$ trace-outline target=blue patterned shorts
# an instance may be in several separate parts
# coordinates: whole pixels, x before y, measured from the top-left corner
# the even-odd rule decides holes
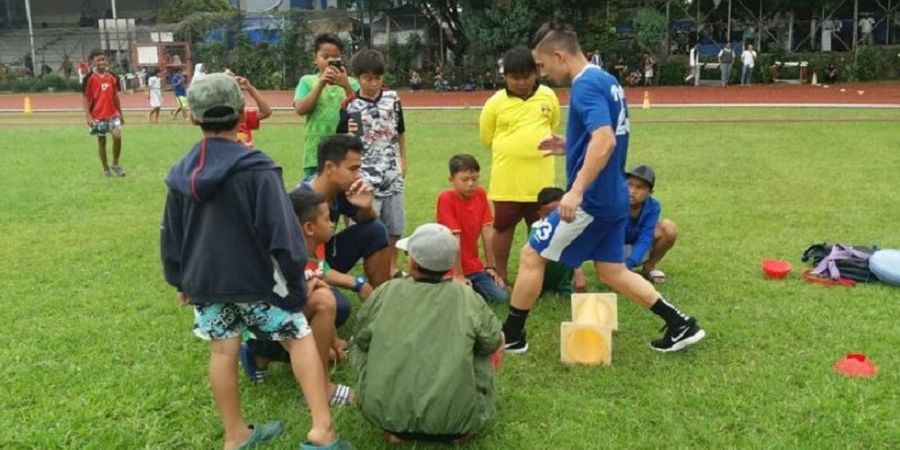
[[[302,312],[291,312],[266,303],[234,303],[230,304],[195,304],[194,334],[205,340],[221,340],[233,338],[239,336],[244,329],[255,339],[265,341],[275,341],[298,340],[310,334],[311,330],[305,317]]]

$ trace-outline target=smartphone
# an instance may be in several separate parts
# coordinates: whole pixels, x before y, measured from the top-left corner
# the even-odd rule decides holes
[[[362,112],[355,112],[353,113],[348,113],[349,117],[349,120],[356,124],[356,130],[353,134],[357,137],[361,138],[364,136],[364,132],[362,120]]]
[[[328,61],[328,65],[335,68],[339,70],[343,70],[344,67],[342,59],[338,58],[339,59],[333,59]]]

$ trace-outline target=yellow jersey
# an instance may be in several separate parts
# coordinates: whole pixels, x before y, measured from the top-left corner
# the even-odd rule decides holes
[[[538,149],[539,142],[551,134],[560,123],[560,107],[558,98],[552,89],[540,84],[533,95],[527,99],[509,95],[506,89],[497,91],[485,104],[479,120],[481,142],[490,150],[492,162],[488,197],[493,201],[536,202],[539,190],[555,184],[555,157],[546,157]]]

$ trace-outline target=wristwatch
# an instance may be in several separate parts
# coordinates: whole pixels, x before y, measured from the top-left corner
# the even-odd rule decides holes
[[[352,292],[359,293],[363,287],[366,283],[366,279],[365,278],[361,276],[357,276],[355,280],[355,284]]]

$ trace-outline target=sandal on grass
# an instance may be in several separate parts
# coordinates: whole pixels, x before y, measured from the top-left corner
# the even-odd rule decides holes
[[[236,450],[242,450],[255,448],[260,445],[275,438],[281,433],[283,428],[281,422],[273,421],[260,425],[250,425],[252,432],[248,439],[237,447]]]
[[[653,269],[645,275],[648,280],[655,284],[660,284],[665,283],[667,279],[666,274],[662,271],[658,269]]]
[[[329,406],[343,406],[352,405],[354,398],[354,391],[349,386],[341,384],[335,384],[334,390],[329,397]],[[303,404],[307,404],[306,398],[301,395],[301,401]]]
[[[344,440],[337,439],[331,443],[324,446],[317,446],[314,444],[308,442],[304,442],[300,444],[300,450],[351,450],[353,447],[348,441]]]

